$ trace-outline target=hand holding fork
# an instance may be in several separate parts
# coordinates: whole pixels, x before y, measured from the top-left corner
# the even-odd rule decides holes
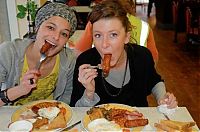
[[[45,53],[41,53],[41,55],[40,59],[35,68],[35,69],[39,70],[41,65],[46,59],[47,57]],[[30,79],[30,84],[34,84],[33,78]]]
[[[45,43],[42,47],[40,53],[41,57],[40,55],[40,59],[35,68],[35,69],[39,70],[41,66],[41,64],[45,61],[47,57],[46,52],[53,46],[49,43]],[[30,84],[34,84],[33,78],[30,79]]]

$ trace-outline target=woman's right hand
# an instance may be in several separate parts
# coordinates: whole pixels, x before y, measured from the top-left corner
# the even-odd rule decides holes
[[[79,67],[79,72],[78,79],[81,84],[82,82],[82,84],[86,89],[86,96],[90,99],[92,100],[94,96],[95,90],[95,83],[94,78],[97,77],[98,73],[97,74],[97,69],[92,69],[88,67],[92,65],[88,64],[84,64]]]
[[[30,91],[34,88],[36,88],[36,84],[37,86],[36,81],[37,81],[39,76],[37,76],[41,74],[40,73],[38,70],[30,70],[26,72],[22,78],[20,82],[20,86],[19,84],[21,94],[24,95],[28,95],[26,94],[30,93]],[[35,83],[31,84],[30,79],[33,79],[33,81]]]

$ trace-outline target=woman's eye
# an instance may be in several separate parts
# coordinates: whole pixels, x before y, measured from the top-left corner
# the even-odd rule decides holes
[[[116,33],[111,33],[111,37],[117,37],[119,35]]]
[[[95,34],[94,37],[96,38],[100,38],[100,34]]]
[[[50,26],[48,26],[46,27],[50,30],[54,30],[54,27]]]
[[[63,32],[64,33],[61,33],[63,37],[67,38],[69,35],[68,34]]]

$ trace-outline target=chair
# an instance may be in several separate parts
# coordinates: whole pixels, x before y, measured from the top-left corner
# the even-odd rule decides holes
[[[186,41],[187,46],[192,45],[199,45],[200,47],[200,17],[199,13],[198,16],[194,18],[192,15],[191,9],[188,7],[187,7],[185,12],[186,28],[186,33],[187,43]]]
[[[173,1],[172,4],[172,15],[173,19],[174,31],[174,42],[177,43],[177,39],[178,29],[178,24],[177,26],[178,22],[177,23],[178,15],[178,1]]]

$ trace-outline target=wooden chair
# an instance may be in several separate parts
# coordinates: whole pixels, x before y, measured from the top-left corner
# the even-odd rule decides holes
[[[178,24],[177,20],[178,18],[178,1],[173,1],[172,4],[172,15],[173,19],[174,31],[174,42],[177,43],[177,38],[178,30],[177,32],[178,28],[177,25],[178,27],[177,23]]]
[[[193,18],[191,10],[189,7],[187,7],[185,13],[186,27],[186,31],[187,43],[186,41],[187,46],[192,45],[199,45],[200,47],[200,15],[199,15],[195,18]]]

